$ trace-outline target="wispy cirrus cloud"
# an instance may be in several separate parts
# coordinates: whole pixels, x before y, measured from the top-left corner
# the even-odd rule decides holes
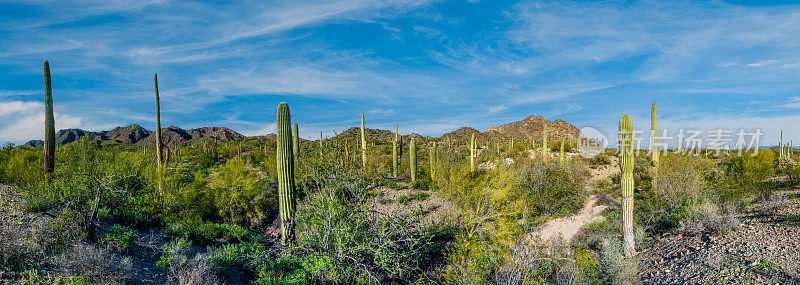
[[[171,1],[110,1],[78,0],[66,5],[54,1],[0,2],[0,37],[0,77],[5,84],[0,92],[0,103],[35,100],[41,86],[41,60],[50,60],[57,106],[66,110],[76,110],[72,124],[85,129],[105,126],[94,122],[138,123],[152,129],[153,73],[159,73],[164,123],[192,127],[219,123],[250,134],[267,133],[274,123],[274,106],[282,100],[291,103],[294,122],[300,122],[304,136],[357,126],[360,113],[366,113],[369,127],[390,127],[397,123],[419,133],[437,135],[464,124],[481,129],[534,115],[565,119],[571,123],[601,125],[611,133],[621,112],[646,119],[650,101],[663,103],[665,121],[687,122],[697,118],[729,117],[728,125],[738,123],[731,113],[753,118],[788,117],[794,116],[800,43],[800,9],[799,5],[743,6],[721,2],[658,2],[478,1],[474,2],[349,0],[345,1],[283,2],[243,1],[234,3]],[[16,121],[2,121],[0,129],[12,128]],[[417,114],[427,114],[424,123]]]

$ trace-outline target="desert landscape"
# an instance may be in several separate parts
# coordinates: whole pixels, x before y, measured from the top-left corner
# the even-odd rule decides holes
[[[797,89],[800,6],[790,3],[688,2],[434,1],[349,1],[289,2],[79,1],[70,4],[48,1],[0,2],[0,70],[0,274],[0,284],[726,284],[796,284],[800,279],[800,152],[793,144],[800,105]]]

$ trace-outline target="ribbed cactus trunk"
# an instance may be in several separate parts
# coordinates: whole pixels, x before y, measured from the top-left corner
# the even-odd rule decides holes
[[[545,123],[543,133],[543,142],[542,155],[544,159],[547,159],[548,157],[548,143],[547,130],[547,126]]]
[[[361,148],[362,164],[362,168],[365,172],[366,170],[367,157],[366,150],[366,139],[365,128],[364,115],[362,112],[361,121]]]
[[[292,143],[293,151],[293,157],[295,164],[299,163],[299,148],[300,144],[299,139],[299,128],[298,124],[294,124],[294,130],[293,128],[294,134],[292,138],[293,138],[293,145]]]
[[[784,156],[783,136],[783,132],[781,129],[780,133],[779,150],[779,158],[783,158]]]
[[[160,168],[163,161],[163,144],[161,131],[160,112],[160,100],[158,86],[157,78],[157,74],[154,75],[155,96],[156,118],[156,148],[156,152],[157,166]]]
[[[475,171],[475,151],[476,145],[474,132],[471,137],[470,146],[470,169],[471,171]]]
[[[651,143],[650,141],[651,149],[651,188],[656,189],[658,182],[659,151],[657,147],[656,134],[657,125],[656,118],[656,103],[653,101],[651,109]]]
[[[417,163],[416,151],[416,147],[414,138],[412,138],[410,142],[409,153],[410,159],[409,168],[410,166],[411,176],[411,181],[414,182],[416,181]]]
[[[55,154],[55,127],[53,105],[50,70],[48,60],[43,63],[44,88],[45,98],[45,116],[44,125],[45,129],[44,140],[44,156],[43,169],[45,173],[52,173],[54,170],[55,162],[54,158]]]
[[[296,204],[294,193],[294,166],[292,150],[292,145],[291,122],[289,107],[287,103],[283,102],[279,104],[277,112],[277,150],[276,155],[279,198],[279,212],[281,220],[281,240],[284,245],[293,241],[295,236],[295,226],[294,217]]]
[[[564,140],[562,139],[560,143],[560,150],[559,159],[562,164],[564,160]]]
[[[157,78],[157,74],[154,74],[155,99],[156,115],[156,124],[157,122],[156,131],[156,153],[158,181],[158,187],[159,191],[162,191],[162,186],[163,172],[162,168],[163,156],[163,145],[161,129],[160,114],[160,100],[158,86]]]
[[[619,125],[619,141],[620,157],[621,179],[623,218],[623,230],[624,252],[626,257],[631,257],[635,256],[635,249],[633,233],[634,183],[633,177],[634,159],[632,137],[632,122],[630,117],[626,113],[620,118]]]
[[[398,158],[398,153],[399,131],[399,124],[396,125],[396,129],[395,136],[393,142],[392,157],[393,155],[392,166],[392,173],[393,177],[397,177],[397,169],[399,161]]]
[[[437,146],[435,141],[433,143],[429,150],[429,167],[430,177],[433,181],[434,174],[435,176],[434,170],[435,164],[436,150]]]
[[[513,150],[514,146],[514,139],[513,137],[511,138],[510,149]]]
[[[397,177],[397,166],[398,162],[397,153],[397,141],[396,139],[392,141],[393,146],[392,149],[392,175],[393,177]]]

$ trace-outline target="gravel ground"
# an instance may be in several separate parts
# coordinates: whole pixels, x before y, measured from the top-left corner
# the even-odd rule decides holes
[[[739,217],[741,223],[738,229],[722,235],[685,236],[680,234],[668,234],[644,241],[640,247],[639,262],[639,281],[644,284],[800,284],[800,231],[798,215],[800,211],[800,204],[797,199],[797,191],[779,193],[771,200],[758,202],[748,208],[747,212]]]

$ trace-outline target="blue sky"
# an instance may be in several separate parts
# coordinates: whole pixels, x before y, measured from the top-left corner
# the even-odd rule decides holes
[[[163,0],[122,1],[116,0],[28,1],[0,3],[0,141],[20,142],[42,137],[42,60],[51,61],[57,129],[77,127],[96,131],[134,123],[154,129],[153,73],[158,73],[162,102],[162,124],[185,127],[226,126],[248,135],[274,133],[276,104],[287,101],[304,138],[316,138],[320,130],[328,134],[358,125],[361,113],[366,113],[368,127],[389,129],[399,122],[402,133],[414,132],[437,136],[463,125],[481,130],[534,115],[567,121],[579,127],[590,126],[614,135],[619,115],[630,113],[638,129],[649,129],[650,102],[658,102],[660,127],[671,129],[760,128],[767,134],[761,144],[776,143],[779,128],[789,137],[800,137],[800,5],[768,1],[752,7],[747,2],[617,1],[580,2],[558,1],[363,1],[217,1],[210,3]]]

